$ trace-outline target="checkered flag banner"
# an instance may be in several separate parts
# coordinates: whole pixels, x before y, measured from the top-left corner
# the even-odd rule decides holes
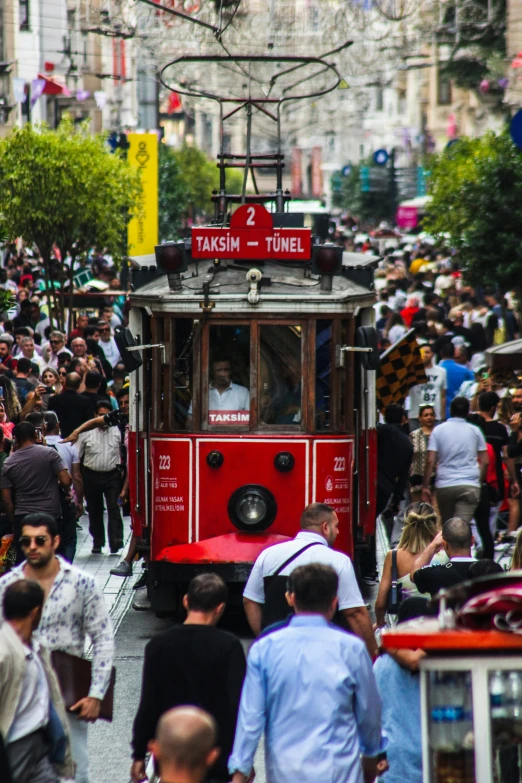
[[[428,382],[420,354],[420,350],[415,337],[415,330],[411,329],[397,342],[385,351],[380,357],[381,363],[380,368],[377,372],[376,389],[379,409],[383,409],[391,403],[397,403],[402,405],[411,387],[417,384],[423,384]]]

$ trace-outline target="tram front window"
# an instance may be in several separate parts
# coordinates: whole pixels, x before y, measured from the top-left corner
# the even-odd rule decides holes
[[[250,395],[249,391],[250,373],[250,330],[248,326],[225,326],[210,327],[209,334],[209,371],[208,394],[208,425],[213,426],[227,426],[248,425],[250,417]]]
[[[332,320],[318,320],[316,330],[316,369],[315,402],[316,409],[315,418],[315,424],[318,431],[331,429],[330,415],[331,383],[331,356],[332,334]]]
[[[301,339],[301,327],[297,325],[260,326],[259,411],[259,420],[261,424],[291,427],[300,427],[302,415]]]
[[[190,429],[192,423],[189,412],[191,413],[191,402],[193,383],[193,345],[195,330],[194,322],[190,319],[178,319],[175,324],[174,341],[174,352],[172,372],[173,424],[173,430],[179,430]]]

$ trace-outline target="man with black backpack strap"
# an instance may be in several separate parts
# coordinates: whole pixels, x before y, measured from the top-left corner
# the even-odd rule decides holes
[[[265,549],[256,560],[243,594],[245,612],[252,631],[257,636],[270,625],[286,620],[291,611],[285,599],[287,577],[296,567],[313,563],[319,563],[332,566],[339,578],[338,597],[339,611],[353,633],[365,642],[371,656],[375,657],[377,650],[370,617],[360,592],[350,558],[341,552],[332,549],[338,534],[339,520],[334,510],[324,503],[312,503],[303,510],[300,522],[301,530],[294,539]]]

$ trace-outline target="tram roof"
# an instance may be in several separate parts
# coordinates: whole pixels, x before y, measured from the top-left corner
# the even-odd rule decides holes
[[[183,273],[180,290],[170,290],[166,274],[156,275],[153,279],[141,286],[130,295],[131,304],[138,306],[150,306],[159,311],[201,312],[200,304],[205,300],[203,284],[210,283],[208,299],[215,304],[212,312],[239,312],[244,314],[265,311],[285,313],[292,312],[317,312],[326,306],[329,312],[351,312],[354,308],[374,304],[375,294],[372,289],[344,276],[333,276],[331,292],[321,291],[319,276],[305,277],[304,269],[270,265],[258,267],[253,262],[251,266],[230,265],[215,272],[210,263],[199,261],[199,273],[195,262],[190,263],[187,272]],[[252,304],[247,300],[251,285],[246,278],[248,270],[259,268],[263,275],[259,288],[259,302]]]

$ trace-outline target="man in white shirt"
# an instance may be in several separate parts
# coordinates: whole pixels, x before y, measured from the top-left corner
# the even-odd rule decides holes
[[[283,619],[279,613],[278,597],[274,593],[271,583],[271,577],[287,577],[296,567],[314,563],[320,563],[331,566],[337,574],[339,580],[338,591],[339,610],[353,632],[365,642],[371,656],[376,656],[377,649],[369,613],[360,593],[352,563],[347,555],[332,548],[339,532],[337,515],[331,507],[322,503],[312,503],[304,509],[300,522],[301,530],[293,540],[272,546],[264,550],[256,560],[244,590],[243,601],[246,615],[253,632],[258,636],[264,626]],[[287,608],[285,616],[291,611]]]
[[[447,375],[445,369],[433,364],[434,353],[430,345],[421,345],[420,350],[421,356],[428,381],[426,384],[417,384],[410,389],[409,398],[409,418],[410,432],[420,427],[419,416],[419,406],[424,405],[432,405],[435,411],[436,424],[440,423],[444,415],[446,403]]]
[[[88,507],[89,521],[89,531],[93,539],[92,554],[101,554],[105,541],[105,531],[103,515],[105,498],[108,517],[108,535],[111,554],[116,554],[123,545],[123,524],[120,507],[118,502],[123,485],[122,456],[122,433],[119,427],[110,427],[105,424],[90,431],[81,432],[77,442],[78,452],[82,465],[82,474],[85,498]],[[111,412],[112,408],[109,402],[101,401],[96,405],[96,416],[101,417]]]
[[[249,396],[249,390],[245,387],[231,382],[231,362],[227,359],[217,359],[212,362],[212,378],[209,388],[208,413],[208,423],[212,425],[247,424],[249,420],[250,401]],[[192,428],[192,401],[189,407],[186,425],[188,430]]]
[[[65,728],[71,739],[72,754],[76,767],[75,775],[69,774],[63,777],[73,778],[78,783],[89,783],[87,733],[88,723],[98,720],[101,703],[109,687],[114,651],[114,641],[112,628],[102,592],[93,576],[72,565],[56,554],[60,541],[57,524],[53,518],[46,514],[35,513],[27,516],[22,527],[21,546],[27,559],[0,578],[0,605],[9,586],[21,579],[36,581],[43,588],[45,600],[36,638],[51,651],[60,650],[80,657],[84,656],[87,637],[93,644],[91,681],[88,695],[72,706],[66,715]],[[36,778],[24,779],[24,783],[33,783]],[[0,731],[3,713],[0,709]],[[0,682],[0,694],[3,687]]]
[[[65,346],[65,336],[59,331],[55,330],[50,333],[49,338],[49,344],[50,350],[44,354],[44,360],[46,356],[46,362],[47,366],[57,369],[60,363],[59,356],[64,353],[69,359],[72,355],[71,353]]]
[[[121,359],[120,353],[118,347],[114,338],[111,334],[111,325],[101,320],[99,324],[100,339],[99,344],[103,351],[106,359],[113,368]]]
[[[436,498],[443,524],[453,517],[458,517],[470,524],[479,502],[481,482],[485,479],[489,458],[486,444],[482,431],[476,426],[467,422],[469,411],[469,400],[463,397],[455,397],[450,404],[450,418],[444,423],[434,428],[429,440],[422,492],[422,500],[429,503],[432,501],[429,483],[436,464]]]
[[[21,352],[18,357],[19,358],[22,356],[30,360],[34,364],[38,366],[40,374],[46,365],[46,364],[42,357],[36,352],[35,344],[32,337],[23,337],[21,343]]]
[[[235,412],[244,411],[249,411],[250,407],[249,392],[247,388],[238,384],[231,382],[231,364],[229,360],[225,359],[219,359],[212,362],[212,379],[209,389],[209,401],[208,405],[209,415],[209,423],[227,423],[225,422],[220,422],[220,412],[225,411],[231,411]],[[244,421],[248,422],[248,416],[245,415]]]

